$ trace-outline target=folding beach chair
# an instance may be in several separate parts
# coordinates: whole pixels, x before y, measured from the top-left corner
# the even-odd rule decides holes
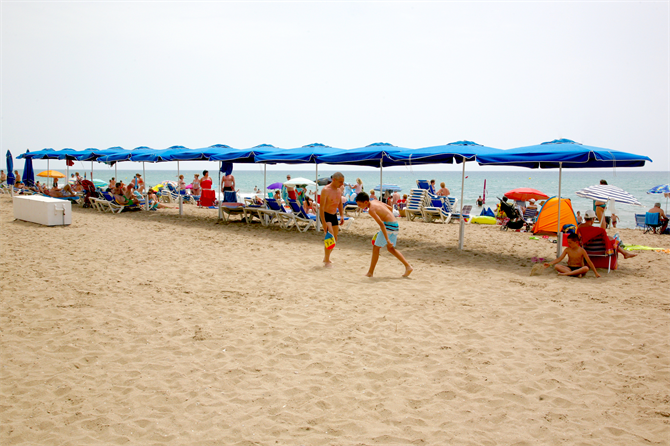
[[[316,228],[316,221],[317,217],[313,215],[306,214],[303,209],[296,200],[292,200],[288,199],[289,205],[292,211],[293,219],[293,226],[295,226],[299,232],[305,232],[312,227]],[[290,227],[286,228],[290,230]]]

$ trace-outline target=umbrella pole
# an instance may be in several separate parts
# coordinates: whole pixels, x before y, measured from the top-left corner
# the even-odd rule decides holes
[[[315,189],[316,187],[315,198],[314,203],[317,203],[318,191],[318,163],[315,163],[315,182],[316,184]],[[320,230],[320,218],[316,218],[316,231],[319,232]]]
[[[383,155],[382,158],[380,160],[380,193],[379,200],[382,200],[383,203],[383,189],[382,191],[383,183]]]
[[[91,175],[90,180],[93,184],[93,161],[91,161]]]
[[[219,196],[218,205],[218,219],[221,220],[223,219],[222,206],[222,201],[224,197],[223,195],[223,191],[220,190],[221,186],[221,175],[222,161],[220,161],[219,164],[218,184],[216,188],[218,190],[217,195]]]
[[[464,189],[465,167],[465,157],[463,157],[462,162],[463,163],[462,170],[462,179],[461,190],[460,203],[459,236],[459,245],[458,249],[463,251],[465,225],[464,224],[463,205]]]
[[[562,169],[562,162],[559,162],[559,175],[558,198],[558,214],[557,221],[558,219],[557,226],[557,258],[560,257],[562,245],[561,221],[561,191]]]
[[[143,195],[145,199],[145,208],[148,212],[149,207],[148,190],[146,180],[145,166],[145,162],[143,162],[143,170],[144,184],[145,186]]]
[[[178,160],[177,162],[178,175],[177,188],[178,194],[179,214],[181,217],[183,214],[183,205],[181,192],[180,177],[180,165]]]
[[[47,158],[47,171],[49,175],[49,158]],[[49,187],[49,183],[48,182],[50,177],[48,175],[47,178],[47,188]],[[16,183],[16,180],[15,181]]]
[[[115,171],[115,183],[118,182],[119,182],[117,168],[118,162],[116,162],[114,163]],[[146,175],[145,177],[145,182],[146,180]]]

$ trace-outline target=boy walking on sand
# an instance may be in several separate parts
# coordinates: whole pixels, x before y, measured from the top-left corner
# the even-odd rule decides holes
[[[600,277],[600,275],[597,271],[585,250],[579,245],[579,236],[575,234],[570,234],[568,237],[568,247],[566,247],[560,257],[549,263],[545,263],[544,266],[546,268],[553,265],[559,275],[583,277],[590,269],[592,269],[596,277]],[[568,265],[556,265],[567,255],[568,257]],[[585,260],[588,266],[584,265]]]
[[[388,205],[378,200],[370,201],[368,194],[364,192],[360,192],[356,197],[355,201],[360,208],[369,210],[369,214],[379,225],[381,229],[373,238],[373,252],[370,267],[366,277],[372,277],[379,257],[381,248],[386,246],[388,251],[401,261],[405,268],[405,272],[402,277],[408,277],[413,270],[412,266],[408,263],[404,257],[399,251],[395,249],[399,227],[397,221],[392,212],[392,208]]]

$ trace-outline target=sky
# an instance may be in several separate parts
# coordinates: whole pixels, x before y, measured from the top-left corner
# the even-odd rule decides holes
[[[1,2],[1,154],[10,150],[15,157],[26,150],[123,146],[129,149],[143,145],[160,149],[179,144],[194,149],[219,143],[243,149],[264,143],[287,149],[317,142],[340,148],[356,148],[380,141],[412,149],[466,140],[501,149],[532,145],[562,137],[589,145],[648,155],[653,161],[641,169],[670,172],[669,2],[443,2],[17,2]],[[202,163],[190,163],[188,168],[201,169]],[[7,168],[3,155],[0,168]]]

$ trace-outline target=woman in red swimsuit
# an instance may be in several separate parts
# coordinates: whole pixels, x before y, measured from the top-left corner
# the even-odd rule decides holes
[[[207,190],[211,189],[213,181],[212,180],[210,176],[209,178],[208,171],[206,170],[204,171],[203,172],[203,177],[201,181],[200,180],[200,185],[202,189]]]

